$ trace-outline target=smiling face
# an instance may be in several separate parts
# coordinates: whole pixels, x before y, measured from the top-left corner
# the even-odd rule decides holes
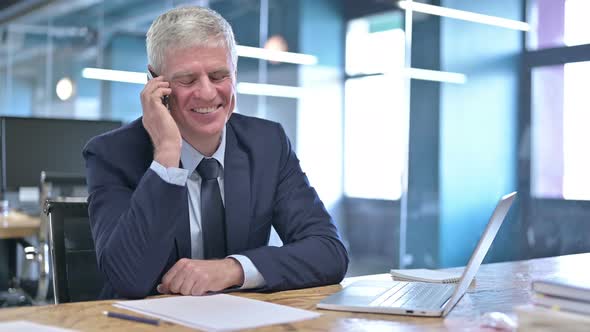
[[[169,81],[172,92],[170,96],[170,106],[171,114],[178,126],[182,137],[202,153],[208,155],[216,150],[220,141],[221,133],[235,106],[235,73],[228,50],[222,47],[199,47],[168,50],[163,67],[163,73],[165,80]]]

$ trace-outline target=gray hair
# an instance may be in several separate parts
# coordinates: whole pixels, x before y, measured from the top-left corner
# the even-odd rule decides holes
[[[146,45],[148,61],[157,73],[161,73],[166,51],[175,48],[186,48],[198,46],[215,47],[225,47],[230,53],[231,60],[234,67],[233,70],[237,70],[237,57],[236,44],[232,28],[226,20],[219,14],[213,10],[203,7],[179,7],[171,10],[162,14],[153,21],[147,33],[146,40]]]

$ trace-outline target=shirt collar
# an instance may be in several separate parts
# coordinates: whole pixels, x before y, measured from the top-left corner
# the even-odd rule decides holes
[[[193,172],[205,156],[193,147],[183,138],[181,152],[181,160],[183,168]],[[222,172],[224,168],[224,161],[226,142],[226,126],[224,126],[222,130],[221,139],[219,146],[212,156],[215,159],[221,164]]]

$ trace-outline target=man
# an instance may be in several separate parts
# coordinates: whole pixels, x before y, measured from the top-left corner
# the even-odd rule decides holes
[[[158,17],[147,32],[148,68],[155,78],[149,80],[141,94],[143,117],[119,129],[94,138],[87,145],[83,153],[86,160],[89,191],[89,213],[99,266],[106,278],[102,298],[122,296],[136,298],[159,293],[195,295],[232,288],[271,291],[316,286],[340,282],[347,270],[348,257],[334,224],[302,170],[282,127],[276,123],[232,113],[235,107],[237,58],[235,41],[231,27],[218,13],[206,8],[190,7],[174,9]],[[281,247],[267,246],[272,224],[285,244]]]

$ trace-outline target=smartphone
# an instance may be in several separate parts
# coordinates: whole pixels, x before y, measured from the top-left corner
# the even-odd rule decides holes
[[[169,97],[170,96],[166,95],[161,98],[162,100],[163,105],[168,109],[169,109],[168,101]],[[147,77],[148,81],[158,76],[149,69],[148,70]]]

